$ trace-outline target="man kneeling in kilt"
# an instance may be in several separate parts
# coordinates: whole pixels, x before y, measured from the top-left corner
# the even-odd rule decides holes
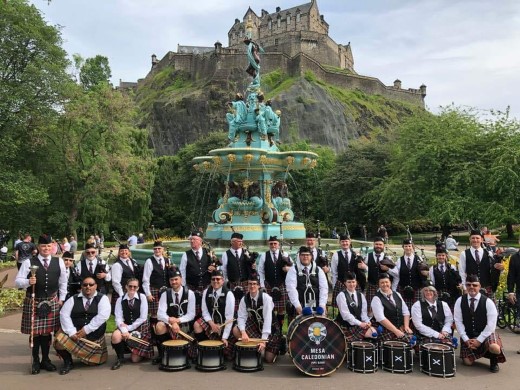
[[[477,275],[468,275],[466,278],[466,289],[467,293],[457,299],[454,310],[454,315],[456,327],[462,341],[460,355],[465,365],[473,365],[474,361],[482,357],[490,358],[490,371],[494,373],[499,371],[498,363],[504,363],[506,360],[502,348],[502,343],[499,335],[495,332],[497,319],[497,310],[495,304],[491,299],[480,293],[481,285]]]
[[[258,347],[259,352],[264,352],[264,358],[267,363],[273,363],[280,349],[281,337],[281,331],[277,320],[273,321],[273,312],[274,306],[272,298],[267,293],[259,292],[259,279],[257,274],[250,274],[248,285],[249,291],[240,302],[238,312],[237,325],[233,329],[233,333],[236,338],[247,343],[251,338],[268,340],[259,342]]]
[[[82,281],[81,292],[68,299],[63,306],[60,313],[61,328],[56,334],[54,346],[58,354],[63,358],[64,363],[59,375],[66,375],[73,367],[73,356],[79,359],[86,365],[100,365],[107,361],[108,352],[105,340],[106,322],[110,316],[111,306],[107,296],[98,292],[96,281],[91,277],[87,277]]]
[[[225,345],[224,354],[228,359],[232,359],[233,343],[228,341],[232,328],[234,319],[235,297],[232,291],[228,290],[224,285],[224,279],[223,272],[219,270],[215,270],[212,274],[211,279],[211,286],[204,290],[202,298],[202,317],[195,321],[194,326],[194,334],[195,338],[198,342],[210,339],[213,340],[221,340]]]
[[[51,257],[51,238],[47,235],[41,235],[38,241],[38,255],[24,261],[20,268],[15,281],[17,288],[26,289],[26,297],[24,301],[21,328],[22,334],[30,334],[33,360],[31,373],[34,375],[40,373],[40,368],[50,371],[56,371],[56,367],[51,363],[49,356],[52,334],[59,328],[59,310],[67,294],[67,286],[68,278],[63,260],[56,257]],[[40,348],[42,356],[41,362],[39,356]]]

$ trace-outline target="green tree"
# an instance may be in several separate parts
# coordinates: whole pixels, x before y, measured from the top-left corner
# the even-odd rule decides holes
[[[80,69],[79,78],[81,83],[87,90],[102,84],[108,83],[111,76],[111,71],[108,58],[97,54],[94,58],[88,58],[84,61],[82,61],[81,57],[75,57],[76,62],[76,66],[81,64]]]
[[[55,27],[47,25],[37,9],[24,0],[13,0],[6,2],[0,2],[0,137],[2,144],[0,151],[0,165],[2,169],[2,182],[0,186],[0,220],[12,230],[35,228],[39,228],[38,218],[32,214],[32,210],[40,209],[48,204],[47,188],[39,173],[42,167],[34,170],[35,163],[33,159],[35,151],[41,147],[39,132],[40,127],[56,120],[58,114],[56,109],[62,106],[65,92],[71,80],[65,71],[68,65],[65,51],[61,48],[62,40],[59,30]]]

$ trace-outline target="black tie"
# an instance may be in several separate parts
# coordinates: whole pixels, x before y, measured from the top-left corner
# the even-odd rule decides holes
[[[380,254],[377,254],[376,257],[378,265],[380,261]]]
[[[446,271],[444,269],[444,265],[442,264],[441,263],[440,269],[441,273],[444,273]]]
[[[308,268],[306,267],[304,267],[303,273],[308,276],[309,274]]]
[[[471,313],[475,313],[475,303],[476,299],[474,298],[470,298],[470,309]]]
[[[407,265],[408,269],[411,269],[411,261],[409,257],[407,259]]]
[[[175,293],[175,302],[178,306],[179,302],[179,297],[178,293]]]
[[[128,303],[129,304],[129,308],[132,309],[134,305],[134,298],[132,299],[130,299]]]
[[[93,274],[94,272],[93,268],[93,264],[90,260],[89,265],[89,270],[90,274]]]
[[[235,256],[238,261],[239,259],[238,251],[235,251]]]
[[[432,319],[435,319],[437,314],[436,309],[437,308],[433,305],[428,307],[430,308],[429,309],[431,313]]]
[[[195,255],[197,262],[200,262],[200,258],[199,253],[198,251],[195,251]]]
[[[392,294],[388,294],[387,297],[390,303],[394,306],[395,306],[395,302],[393,301]]]
[[[49,266],[47,258],[42,259],[44,260],[44,265],[43,265],[46,271],[48,270],[48,266]]]
[[[91,304],[91,300],[92,299],[88,298],[84,306],[85,311],[89,311],[88,310]]]
[[[252,299],[252,309],[256,311],[257,307],[257,304],[255,299]]]
[[[353,292],[351,295],[352,302],[356,303],[355,298]]]
[[[475,250],[475,260],[478,266],[480,263],[480,258],[479,251],[477,250]]]
[[[276,263],[276,252],[273,251],[272,253],[272,257],[273,263]]]

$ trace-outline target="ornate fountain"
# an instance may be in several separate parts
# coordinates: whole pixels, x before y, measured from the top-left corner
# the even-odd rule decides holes
[[[288,191],[287,180],[290,171],[315,168],[317,161],[317,154],[305,151],[294,151],[280,152],[277,145],[279,142],[281,111],[272,109],[271,100],[265,100],[260,81],[260,54],[262,50],[252,38],[252,22],[249,18],[246,27],[246,37],[244,42],[247,46],[247,54],[249,65],[246,71],[253,78],[247,89],[246,97],[237,92],[234,101],[228,103],[229,111],[226,116],[229,127],[229,145],[225,148],[211,150],[208,156],[197,157],[193,159],[195,171],[221,175],[224,179],[221,195],[218,201],[218,208],[213,211],[212,220],[208,225],[205,237],[211,240],[229,240],[234,229],[244,235],[244,239],[250,241],[262,241],[283,231],[283,239],[305,239],[305,228],[303,223],[295,222]]]

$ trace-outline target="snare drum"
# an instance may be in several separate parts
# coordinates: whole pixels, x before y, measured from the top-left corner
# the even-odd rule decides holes
[[[203,371],[214,371],[226,369],[226,366],[224,362],[224,342],[217,340],[206,340],[198,342],[198,352],[196,369]]]
[[[382,345],[382,366],[383,370],[395,373],[407,373],[412,372],[413,368],[412,350],[409,344],[401,341],[385,341]]]
[[[333,321],[325,317],[312,315],[314,316],[300,316],[293,320],[288,328],[289,352],[295,366],[306,375],[315,376],[323,376],[328,375],[335,371],[344,361],[346,354],[346,341],[340,326]]]
[[[352,342],[349,349],[348,356],[348,368],[354,372],[367,373],[373,373],[377,371],[377,360],[378,358],[377,349],[374,344],[369,342],[359,341],[357,342]]]
[[[189,343],[185,340],[167,340],[162,343],[163,349],[164,350],[163,355],[162,362],[159,368],[165,371],[178,371],[190,368],[190,363],[189,365],[187,354]]]
[[[263,370],[263,365],[261,353],[258,350],[258,344],[256,343],[244,342],[240,341],[235,344],[235,355],[233,367],[236,370],[242,372],[252,372],[256,371]]]
[[[435,343],[428,343],[420,345],[420,371],[431,376],[447,377],[451,377],[455,376],[456,367],[454,350],[450,345]]]

